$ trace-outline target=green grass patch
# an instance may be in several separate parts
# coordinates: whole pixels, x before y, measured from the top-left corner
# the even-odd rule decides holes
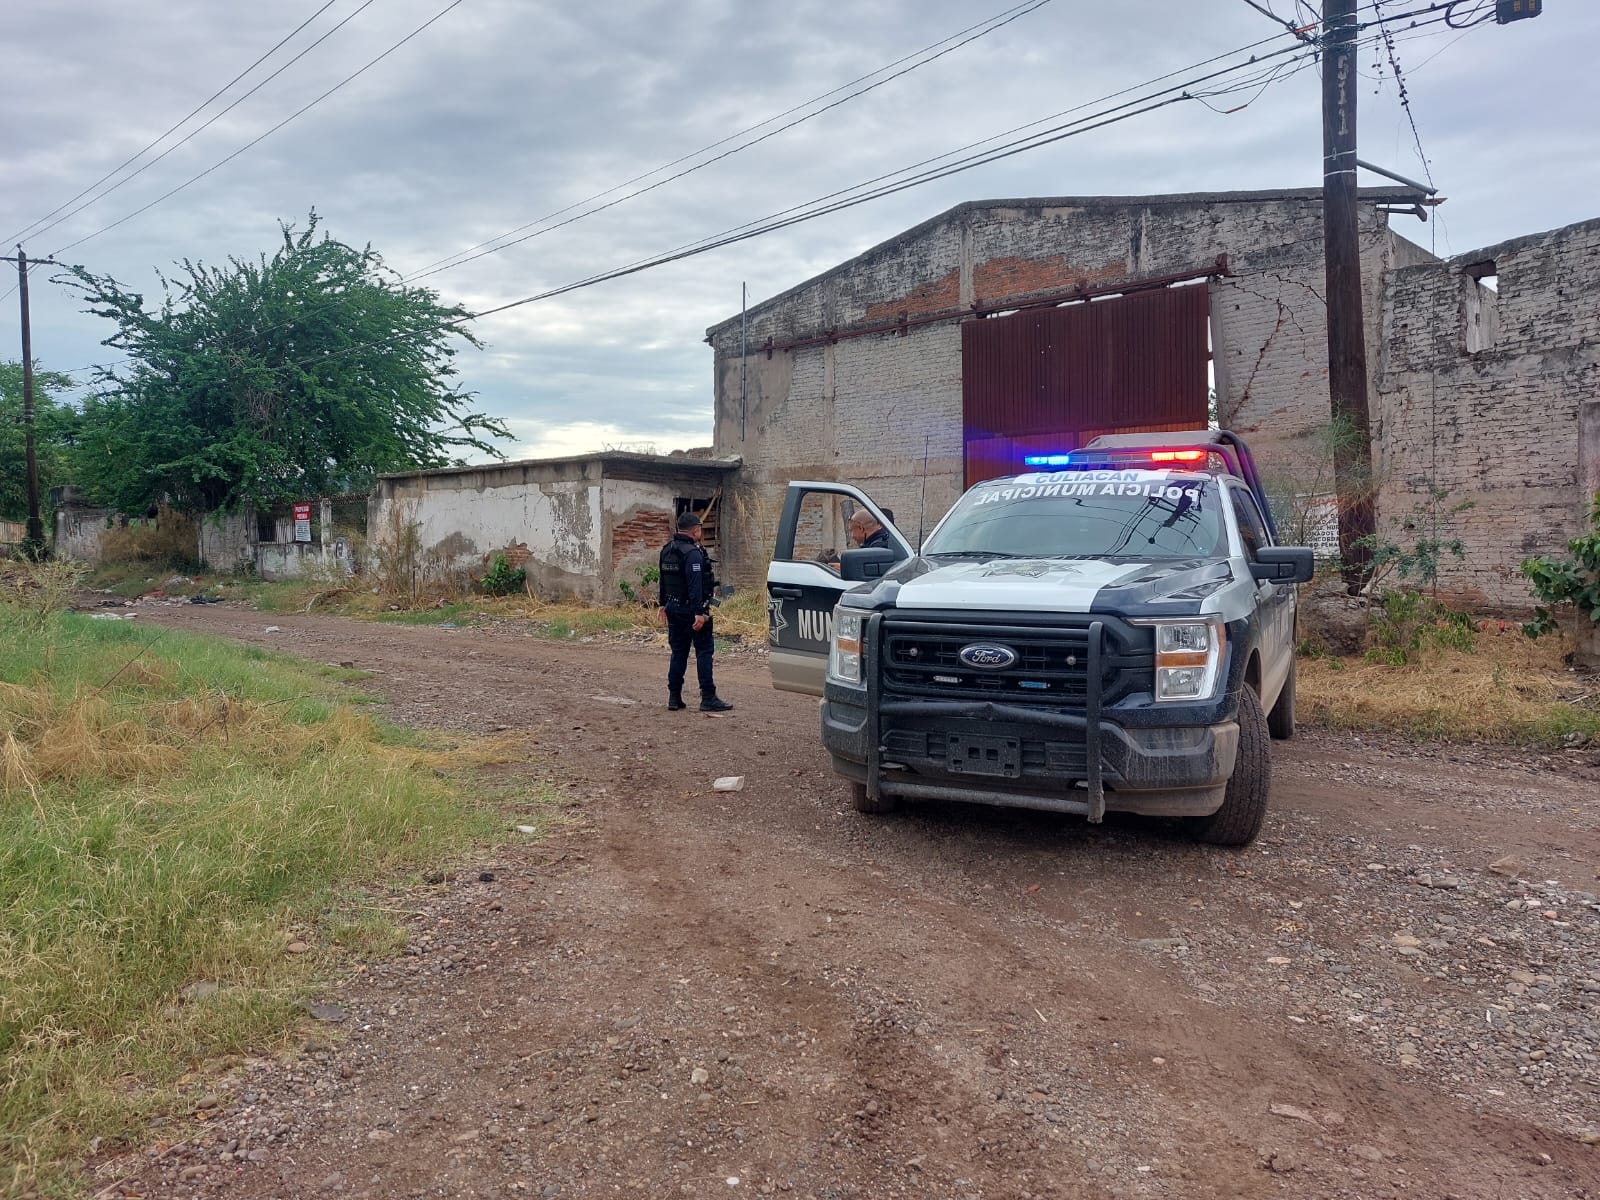
[[[175,1107],[175,1086],[186,1071],[214,1056],[276,1047],[297,1021],[297,1002],[339,954],[385,952],[401,934],[385,913],[363,900],[362,886],[420,874],[506,826],[494,805],[464,800],[472,770],[491,756],[474,744],[449,744],[373,722],[348,705],[344,672],[217,640],[67,614],[41,631],[0,605],[0,1194],[73,1195],[89,1140],[139,1139],[145,1119]]]
[[[455,602],[440,606],[375,614],[374,620],[385,623],[413,625],[464,624],[470,617],[474,607],[466,602]]]

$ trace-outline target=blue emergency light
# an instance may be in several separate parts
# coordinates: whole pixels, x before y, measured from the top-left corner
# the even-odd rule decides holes
[[[1070,453],[1062,454],[1040,455],[1030,455],[1025,457],[1024,464],[1030,466],[1062,466],[1071,465],[1073,461]]]

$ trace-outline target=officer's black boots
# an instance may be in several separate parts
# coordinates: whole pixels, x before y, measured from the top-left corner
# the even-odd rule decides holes
[[[669,697],[667,708],[671,711],[685,710],[686,706],[680,691],[669,691]]]
[[[730,703],[713,694],[703,697],[700,706],[700,711],[707,712],[723,712],[731,710],[734,706]]]

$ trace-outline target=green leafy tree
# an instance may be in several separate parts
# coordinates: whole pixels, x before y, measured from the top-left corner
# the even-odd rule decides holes
[[[50,488],[68,481],[67,460],[77,432],[78,412],[54,395],[74,387],[73,379],[61,373],[34,370],[35,442],[42,498]],[[26,468],[22,362],[18,361],[0,362],[0,519],[22,521],[27,515]]]
[[[90,312],[116,322],[117,332],[105,342],[130,360],[103,371],[100,386],[84,403],[77,480],[112,508],[137,509],[164,498],[182,510],[215,511],[367,488],[379,473],[446,466],[473,450],[498,455],[492,440],[510,436],[501,422],[471,409],[472,397],[455,382],[455,339],[480,345],[462,326],[467,310],[442,304],[434,291],[405,285],[370,246],[358,249],[319,233],[315,212],[303,232],[283,223],[276,253],[212,268],[184,259],[175,278],[162,277],[163,300],[155,309],[111,278],[73,267],[69,280],[85,295]]]

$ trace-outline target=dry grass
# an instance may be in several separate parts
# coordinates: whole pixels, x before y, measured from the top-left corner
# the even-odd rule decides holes
[[[1425,649],[1415,665],[1389,666],[1361,659],[1301,658],[1298,665],[1297,701],[1302,718],[1336,728],[1385,730],[1411,736],[1454,741],[1494,741],[1554,747],[1570,734],[1600,735],[1600,680],[1575,674],[1564,665],[1562,646],[1554,639],[1531,641],[1510,626],[1504,633],[1497,626],[1476,635],[1473,651]]]
[[[145,565],[157,568],[187,568],[196,565],[199,556],[198,525],[192,517],[163,505],[153,522],[135,522],[106,529],[101,538],[101,558],[108,562]]]
[[[296,1002],[343,948],[380,949],[394,936],[342,902],[352,888],[439,863],[506,822],[490,807],[463,802],[461,784],[477,765],[506,758],[505,747],[475,743],[429,744],[380,725],[350,704],[341,673],[223,642],[72,616],[58,618],[43,635],[21,636],[26,618],[13,606],[0,606],[0,1005],[0,1195],[73,1194],[79,1161],[90,1138],[140,1137],[145,1118],[174,1104],[172,1088],[194,1065],[218,1054],[274,1048],[296,1024]],[[220,985],[204,1002],[184,1002],[184,987],[201,979]],[[311,945],[306,955],[284,953],[293,938]]]
[[[476,618],[529,621],[549,636],[559,638],[624,633],[658,632],[662,630],[654,604],[590,604],[568,600],[547,600],[528,594],[503,597],[464,595],[457,589],[441,589],[408,597],[358,586],[332,587],[320,580],[253,585],[252,592],[259,610],[278,613],[319,611],[401,624],[468,624]],[[747,642],[764,642],[768,628],[765,592],[760,588],[743,589],[714,612],[718,634],[736,636]]]

